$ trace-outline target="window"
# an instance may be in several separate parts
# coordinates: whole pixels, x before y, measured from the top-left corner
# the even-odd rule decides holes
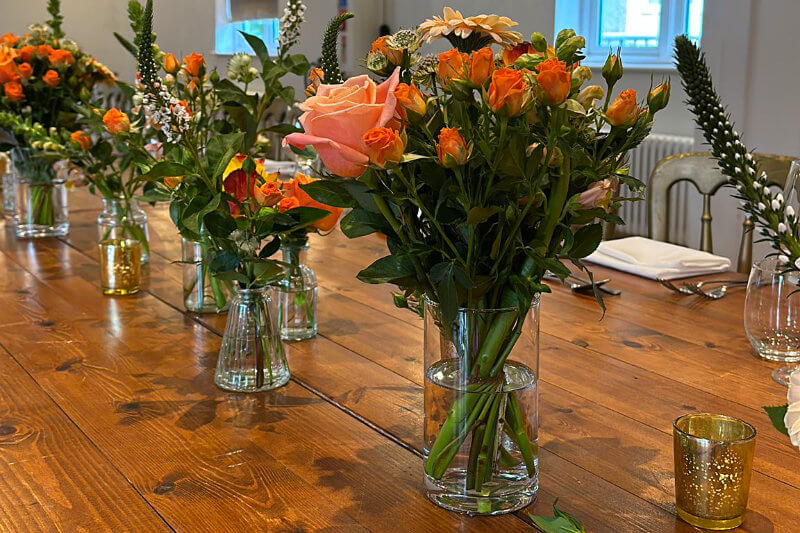
[[[556,0],[555,29],[572,28],[586,38],[586,59],[583,63],[589,66],[602,66],[610,50],[621,48],[625,67],[656,68],[672,68],[672,45],[674,37],[679,34],[686,34],[698,44],[701,38],[704,0]]]
[[[278,38],[280,28],[278,14],[277,0],[216,0],[215,51],[218,54],[253,53],[251,49],[239,32],[244,32],[258,36],[264,41],[271,55],[276,55],[278,51]]]

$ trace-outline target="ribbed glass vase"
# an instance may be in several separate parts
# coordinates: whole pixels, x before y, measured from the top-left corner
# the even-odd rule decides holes
[[[228,309],[233,289],[231,282],[218,279],[211,274],[208,266],[210,262],[211,245],[207,238],[206,231],[201,229],[200,240],[196,241],[183,238],[181,240],[183,269],[183,289],[184,305],[187,311],[198,313],[217,313]]]
[[[280,338],[274,311],[267,288],[243,289],[236,287],[233,299],[229,307],[226,326],[219,354],[215,376],[215,383],[221,388],[229,391],[250,393],[271,390],[285,385],[290,380],[290,372],[284,348]]]

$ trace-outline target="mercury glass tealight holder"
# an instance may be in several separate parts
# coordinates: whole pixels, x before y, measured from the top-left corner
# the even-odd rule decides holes
[[[108,239],[100,241],[98,245],[100,257],[101,281],[101,287],[104,294],[109,295],[127,295],[137,293],[140,287],[141,275],[141,243],[135,240],[125,239]]]
[[[733,529],[743,522],[746,509],[754,454],[756,430],[749,423],[723,415],[703,414],[688,414],[678,418],[673,422],[676,508],[679,517],[693,526],[715,530]]]

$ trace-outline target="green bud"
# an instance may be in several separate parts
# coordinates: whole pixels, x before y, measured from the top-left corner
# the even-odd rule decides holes
[[[564,61],[569,61],[577,51],[585,47],[585,39],[581,36],[573,36],[566,40],[556,49],[556,53],[559,60]]]
[[[556,49],[560,48],[563,43],[572,37],[574,37],[577,33],[572,29],[562,29],[558,34],[554,45]]]
[[[219,75],[216,70],[214,70],[212,71],[209,77],[211,82],[213,83],[217,83],[218,82],[220,78]]]
[[[547,48],[547,42],[544,36],[540,32],[536,32],[531,35],[531,43],[534,49],[538,52],[542,53],[546,52]]]
[[[622,62],[619,56],[615,54],[609,54],[609,55],[602,69],[602,75],[608,85],[610,91],[613,86],[623,75],[623,67]]]
[[[667,81],[650,90],[647,96],[647,101],[650,112],[654,114],[668,105],[671,87],[669,81]]]

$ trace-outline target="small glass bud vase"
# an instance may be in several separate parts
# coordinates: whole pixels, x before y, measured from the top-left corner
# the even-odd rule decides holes
[[[12,219],[16,211],[15,192],[16,170],[12,162],[4,155],[0,154],[0,157],[5,158],[6,169],[2,176],[3,213],[6,218]]]
[[[141,243],[135,240],[114,238],[101,240],[98,245],[100,258],[101,280],[101,289],[105,295],[128,295],[137,293],[140,289],[142,248]]]
[[[36,151],[29,149],[16,149],[11,152],[13,165],[17,171],[14,186],[15,212],[14,217],[16,234],[18,238],[58,237],[67,235],[69,228],[66,180],[56,175],[52,160],[42,157]]]
[[[314,271],[304,263],[305,251],[309,248],[305,242],[285,244],[281,249],[284,261],[287,265],[284,276],[275,286],[275,292],[278,303],[278,320],[281,338],[287,341],[297,341],[313,338],[317,333],[317,280]]]
[[[142,253],[141,264],[149,263],[149,241],[148,216],[139,206],[137,202],[131,201],[128,209],[125,208],[126,201],[121,198],[104,198],[102,200],[102,210],[97,219],[99,241],[116,240],[130,238],[139,242]]]
[[[206,240],[206,232],[201,229],[201,241],[195,241],[184,238],[181,239],[183,270],[183,287],[184,305],[187,311],[195,313],[217,313],[228,309],[233,290],[231,282],[220,280],[211,275],[208,267],[209,263],[210,244]]]
[[[228,313],[226,326],[219,354],[215,376],[215,384],[224,390],[248,393],[265,391],[278,388],[286,384],[290,378],[290,372],[283,345],[280,339],[270,297],[266,287],[246,289],[235,287],[235,292]]]

